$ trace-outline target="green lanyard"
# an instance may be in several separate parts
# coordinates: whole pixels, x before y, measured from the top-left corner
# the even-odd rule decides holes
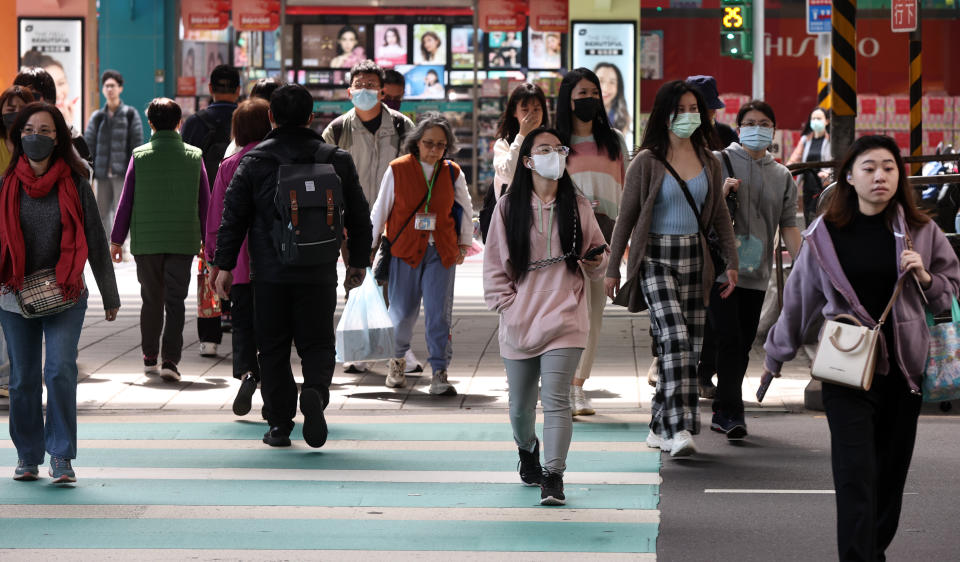
[[[424,210],[424,214],[428,212],[430,202],[432,195],[432,189],[436,179],[439,171],[440,162],[439,159],[435,166],[434,171],[431,180],[427,181],[428,191],[426,202]]]

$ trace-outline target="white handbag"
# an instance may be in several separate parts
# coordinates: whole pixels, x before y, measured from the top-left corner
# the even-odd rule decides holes
[[[871,328],[865,326],[853,316],[845,314],[838,315],[833,319],[827,321],[823,329],[811,370],[812,377],[817,380],[834,384],[866,390],[870,389],[873,379],[878,349],[878,341],[881,336],[881,328],[901,291],[902,277],[877,325]],[[853,323],[844,323],[839,320],[846,320]]]

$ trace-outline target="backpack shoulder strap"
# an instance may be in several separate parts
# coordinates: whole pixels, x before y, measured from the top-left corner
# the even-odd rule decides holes
[[[333,120],[330,124],[331,129],[332,127],[333,139],[333,145],[339,147],[340,140],[342,136],[344,128],[344,119],[342,114]]]
[[[728,176],[731,178],[736,178],[732,165],[732,163],[726,150],[727,149],[720,150],[720,152],[723,159],[728,172]]]
[[[397,115],[391,114],[395,131],[396,131],[398,137],[397,156],[399,156],[402,150],[403,143],[406,135],[404,117],[398,113]]]

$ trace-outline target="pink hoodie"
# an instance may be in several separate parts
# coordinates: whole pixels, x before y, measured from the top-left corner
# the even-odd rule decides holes
[[[518,360],[532,358],[554,349],[585,347],[589,328],[589,320],[585,295],[585,272],[582,268],[572,273],[563,262],[528,272],[519,284],[512,279],[504,217],[504,209],[508,198],[504,197],[498,202],[492,217],[484,253],[484,268],[483,272],[485,300],[489,308],[500,313],[499,345],[502,358]],[[561,244],[554,214],[555,203],[544,204],[534,192],[531,198],[534,218],[530,236],[530,262],[561,255]],[[581,195],[577,199],[584,240],[581,246],[581,254],[605,242],[589,201]],[[591,279],[601,279],[608,260],[609,248],[602,255],[601,265],[590,274]]]

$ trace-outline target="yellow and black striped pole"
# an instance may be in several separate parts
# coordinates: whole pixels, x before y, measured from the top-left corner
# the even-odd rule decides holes
[[[829,77],[830,57],[825,57],[818,60],[817,102],[818,107],[824,110],[829,110],[831,107],[830,84]]]
[[[920,13],[917,13],[917,29],[909,34],[909,81],[910,87],[909,91],[910,111],[910,153],[913,157],[922,155],[923,145],[922,106],[922,44],[920,34]],[[922,165],[921,163],[913,163],[911,167],[911,175],[919,175]]]
[[[834,159],[841,159],[853,142],[855,134],[855,121],[857,112],[856,37],[856,15],[857,7],[856,0],[833,0],[832,13],[831,58],[831,76],[830,95],[833,118],[831,122],[831,144]]]

